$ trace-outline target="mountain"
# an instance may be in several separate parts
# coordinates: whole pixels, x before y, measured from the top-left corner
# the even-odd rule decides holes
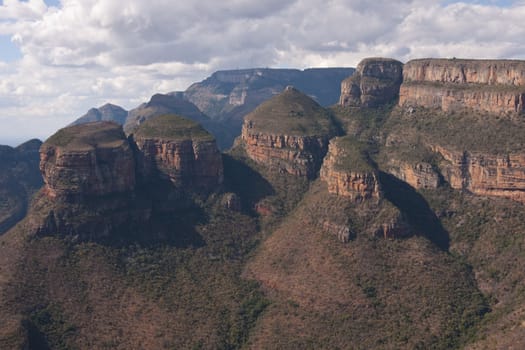
[[[286,87],[245,115],[240,136],[228,152],[220,154],[214,137],[195,121],[170,113],[142,120],[128,136],[115,122],[94,122],[61,129],[40,147],[40,165],[45,185],[36,195],[25,218],[0,237],[0,349],[116,348],[285,349],[319,348],[398,349],[504,349],[525,347],[524,246],[525,217],[522,157],[525,134],[520,96],[524,90],[522,61],[438,59],[413,60],[405,64],[386,58],[363,59],[355,75],[341,82],[340,103],[326,108],[295,87]]]
[[[99,121],[110,121],[114,122],[118,124],[124,124],[127,117],[128,112],[122,108],[118,106],[109,103],[97,108],[92,108],[84,115],[75,120],[71,125],[75,125],[92,122]]]
[[[0,162],[2,165],[0,168],[0,234],[5,232],[25,216],[30,201],[32,196],[42,185],[42,181],[39,169],[39,156],[38,151],[42,141],[34,139],[22,144],[15,148],[7,146],[0,146]]]
[[[275,69],[262,68],[258,69],[251,69],[220,71],[216,72],[203,81],[192,85],[183,93],[184,98],[192,102],[204,113],[214,120],[219,121],[224,130],[225,135],[218,138],[219,143],[226,148],[230,147],[234,138],[240,134],[240,130],[244,116],[250,112],[261,103],[275,95],[279,94],[286,86],[293,86],[317,101],[320,105],[327,106],[337,103],[340,92],[340,82],[354,72],[354,68],[318,68],[301,70],[291,69]]]
[[[156,94],[152,96],[149,102],[145,103],[130,111],[128,116],[124,124],[124,129],[127,133],[131,133],[136,127],[145,121],[160,115],[173,113],[180,115],[205,125],[210,119],[205,115],[194,105],[192,103],[185,100],[177,93],[172,94]]]

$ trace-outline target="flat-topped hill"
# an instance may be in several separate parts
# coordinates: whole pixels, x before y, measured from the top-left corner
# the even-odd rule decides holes
[[[486,84],[495,85],[495,84],[519,86],[525,86],[525,61],[521,60],[466,59],[425,58],[412,60],[406,63],[403,70],[403,74],[404,82],[415,81],[425,81],[463,83]]]
[[[76,125],[61,129],[45,141],[42,147],[45,148],[51,146],[63,148],[67,150],[87,150],[96,147],[116,147],[127,141],[121,126],[112,122],[102,121]]]
[[[334,127],[328,111],[312,99],[298,90],[289,86],[280,94],[261,104],[252,112],[245,117],[245,123],[260,132],[270,134],[283,134],[297,136],[309,136],[322,135],[331,132]]]
[[[135,132],[134,135],[137,138],[151,138],[171,140],[184,140],[189,139],[195,141],[213,141],[214,137],[204,129],[201,125],[196,122],[174,114],[166,114],[146,120]]]
[[[97,196],[130,191],[134,188],[135,180],[134,168],[135,168],[133,152],[121,126],[111,122],[95,122],[63,128],[53,135],[43,144],[40,150],[40,169],[46,185],[46,192],[50,197],[61,196],[78,196],[93,195]]]
[[[223,167],[221,155],[217,147],[214,137],[196,122],[173,114],[168,114],[155,117],[146,121],[140,125],[133,136],[134,140],[139,151],[138,158],[138,167],[139,173],[145,181],[149,181],[159,176],[170,181],[177,186],[204,192],[214,191],[223,180]]]

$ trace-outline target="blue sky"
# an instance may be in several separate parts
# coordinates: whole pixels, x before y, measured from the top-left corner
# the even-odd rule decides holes
[[[110,102],[131,110],[155,93],[184,90],[192,83],[204,79],[216,70],[255,67],[295,67],[356,66],[361,59],[371,56],[393,57],[405,62],[411,59],[426,57],[502,58],[525,59],[525,0],[503,1],[366,0],[234,0],[169,1],[165,0],[23,0],[0,0],[0,138],[0,144],[14,144],[33,137],[45,139],[59,128],[68,124],[91,108]]]

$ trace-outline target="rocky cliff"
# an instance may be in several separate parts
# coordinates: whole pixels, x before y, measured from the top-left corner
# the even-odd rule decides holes
[[[42,146],[40,152],[40,168],[45,184],[45,193],[50,197],[59,197],[75,200],[79,197],[90,196],[100,196],[131,191],[135,188],[135,164],[132,149],[120,126],[110,122],[96,122],[83,125],[78,125],[62,129],[49,138]]]
[[[377,107],[392,101],[399,93],[399,89],[402,79],[403,64],[396,60],[385,58],[368,58],[361,61],[358,65],[354,75],[344,80],[341,84],[341,92],[339,104],[343,106],[350,106]]]
[[[445,111],[450,111],[466,108],[498,114],[521,114],[525,112],[525,61],[497,60],[421,59],[407,62],[403,69],[403,83],[400,89],[399,106],[417,106],[429,108],[439,108]]]
[[[208,192],[216,188],[223,181],[223,168],[221,155],[212,136],[196,123],[187,119],[174,115],[164,115],[146,121],[137,129],[133,137],[138,150],[138,172],[146,182],[157,176],[170,180],[174,185],[182,188]]]
[[[372,199],[379,200],[381,197],[381,188],[376,171],[367,162],[364,154],[362,154],[362,145],[355,141],[350,137],[346,136],[336,138],[331,140],[328,153],[324,160],[320,173],[320,178],[327,183],[329,192],[340,196],[348,197],[352,201],[360,202],[364,200]]]
[[[433,146],[433,150],[441,155],[444,159],[440,166],[443,175],[453,188],[463,190],[467,190],[475,194],[506,197],[520,202],[525,204],[525,155],[520,153],[496,155],[486,154],[466,151],[462,152],[454,151],[441,146]]]
[[[407,183],[416,189],[435,189],[440,185],[441,181],[439,173],[435,170],[431,164],[424,162],[418,162],[412,163],[405,161],[401,161],[391,160],[388,165],[388,172],[403,181]]]
[[[319,170],[322,160],[328,149],[328,141],[336,132],[331,118],[328,112],[310,98],[292,87],[287,87],[285,91],[260,105],[256,110],[246,116],[242,130],[241,140],[249,157],[258,163],[276,172],[286,173],[309,178],[314,178]]]
[[[108,103],[98,108],[92,108],[84,115],[74,121],[71,125],[75,125],[98,121],[107,121],[114,122],[118,124],[123,125],[127,117],[128,113],[126,110],[119,106]]]
[[[85,239],[107,237],[119,230],[130,233],[133,227],[148,220],[150,213],[148,203],[135,200],[136,177],[135,172],[135,157],[133,150],[120,125],[110,122],[95,122],[68,127],[60,130],[49,138],[40,148],[40,167],[45,185],[31,209],[29,216],[31,230],[40,235],[64,235]]]

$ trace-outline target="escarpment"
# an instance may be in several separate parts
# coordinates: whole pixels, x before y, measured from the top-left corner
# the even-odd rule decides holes
[[[100,196],[131,191],[135,188],[135,163],[132,149],[120,126],[110,122],[95,122],[62,129],[49,138],[42,146],[40,150],[40,168],[45,184],[45,193],[50,197],[73,198],[95,196]]]
[[[508,198],[525,204],[525,154],[509,154],[497,155],[466,151],[462,152],[454,151],[441,146],[433,146],[433,150],[441,155],[444,159],[440,165],[441,171],[444,177],[454,189],[467,190],[475,194],[480,195],[498,196]]]
[[[361,107],[376,107],[390,102],[398,95],[400,86],[402,79],[403,64],[396,60],[385,58],[368,58],[361,61],[358,65],[355,73],[350,77],[344,80],[341,85],[341,94],[339,104],[343,106]]]
[[[362,146],[351,138],[347,136],[345,137],[339,137],[331,140],[328,153],[324,160],[320,173],[320,178],[327,183],[329,192],[340,196],[348,197],[349,199],[357,202],[370,199],[380,200],[381,196],[381,189],[376,170],[371,167],[364,158],[361,150]]]
[[[133,232],[141,225],[148,223],[157,208],[182,208],[185,202],[175,205],[159,203],[159,201],[170,201],[172,197],[179,198],[182,194],[197,192],[206,194],[218,188],[223,178],[222,159],[212,136],[194,122],[174,115],[165,115],[144,122],[132,137],[126,138],[121,126],[110,122],[97,122],[77,125],[62,129],[48,139],[40,149],[40,168],[46,185],[32,209],[31,224],[35,232],[43,235],[52,234],[76,236],[87,239],[110,236],[114,232]],[[163,196],[152,190],[161,184]]]
[[[138,156],[139,162],[138,167],[140,175],[147,181],[156,175],[169,180],[176,186],[202,191],[211,191],[223,182],[223,166],[221,156],[216,145],[215,139],[197,123],[175,115],[164,115],[146,121],[138,128],[133,137],[138,149]]]
[[[423,59],[407,62],[403,69],[403,83],[400,88],[399,106],[417,106],[429,108],[438,108],[444,111],[452,111],[466,108],[478,111],[484,111],[497,114],[523,114],[525,110],[525,61],[495,60]]]
[[[110,122],[95,122],[68,127],[60,130],[48,139],[40,149],[40,169],[45,183],[44,188],[30,210],[29,218],[33,231],[40,235],[66,235],[89,239],[108,236],[113,231],[119,229],[129,229],[130,225],[134,225],[146,221],[150,214],[149,209],[134,201],[136,182],[134,152],[120,125]]]
[[[424,162],[411,163],[404,161],[391,161],[388,168],[388,172],[416,189],[435,189],[441,184],[440,174],[435,170],[431,164]]]
[[[329,139],[336,134],[336,129],[328,112],[313,100],[292,87],[287,87],[284,92],[263,103],[252,112],[246,116],[242,129],[241,139],[247,154],[251,159],[273,171],[304,177],[311,179],[316,177],[324,156],[327,152]]]

